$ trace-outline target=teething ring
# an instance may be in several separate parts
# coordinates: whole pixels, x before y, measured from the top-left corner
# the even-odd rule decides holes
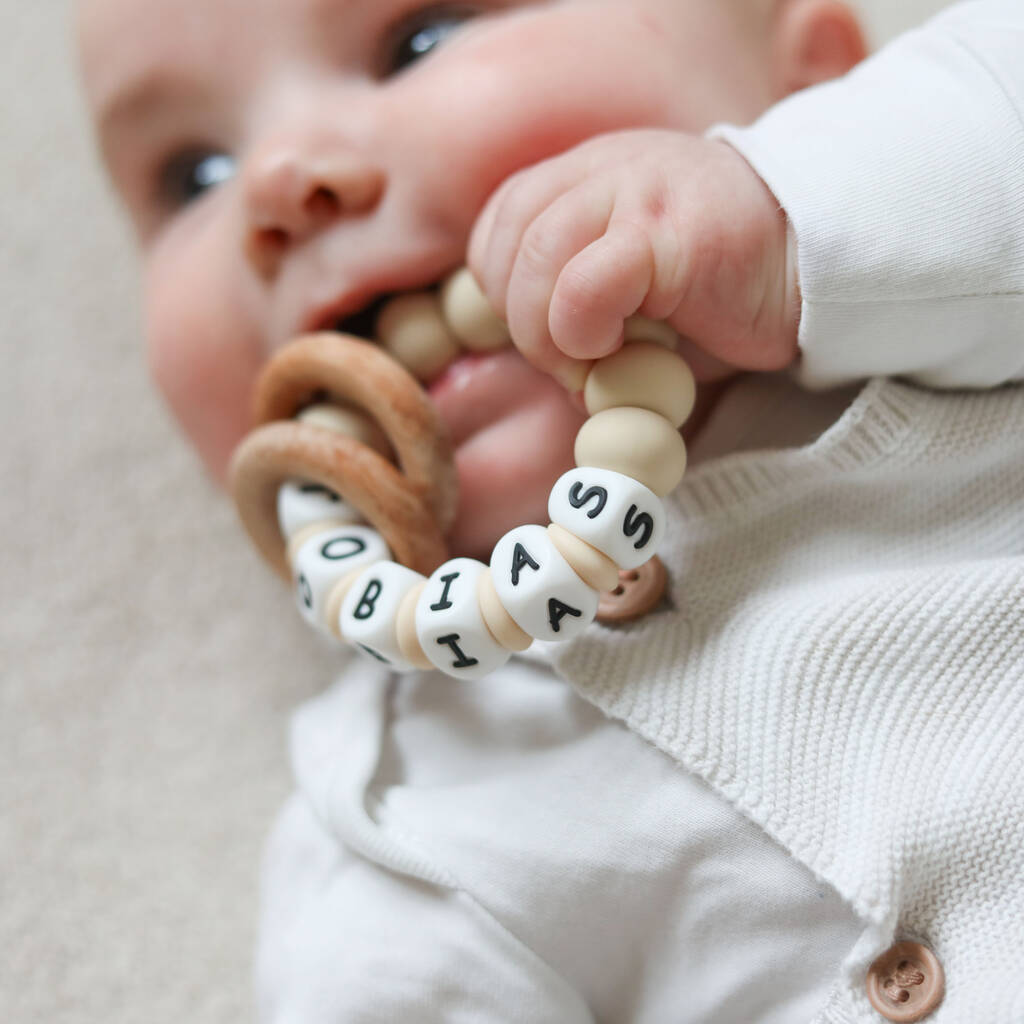
[[[277,490],[289,480],[299,477],[327,486],[356,508],[381,533],[399,562],[426,575],[448,557],[443,531],[454,519],[458,487],[450,447],[441,424],[421,387],[406,371],[375,346],[349,336],[325,333],[297,339],[271,359],[257,385],[254,408],[259,426],[241,444],[232,458],[231,485],[242,522],[260,553],[284,580],[291,577],[276,513]],[[394,449],[400,469],[360,442],[291,419],[303,406],[325,391],[333,398],[365,411],[379,424]]]
[[[298,476],[331,488],[356,507],[383,536],[397,559],[410,568],[427,575],[447,558],[447,546],[430,508],[401,472],[375,451],[349,438],[332,435],[315,426],[292,421],[267,424],[250,434],[237,450],[232,463],[232,487],[243,524],[261,554],[284,579],[290,581],[291,573],[277,520],[276,503],[278,490],[285,482]]]
[[[258,381],[255,396],[255,414],[258,425],[291,418],[316,395],[327,391],[331,398],[365,411],[379,424],[393,447],[401,469],[412,490],[423,498],[442,532],[447,530],[454,520],[457,503],[457,482],[451,449],[446,432],[423,389],[413,377],[378,346],[354,337],[335,333],[320,333],[299,338],[280,351],[269,363]]]

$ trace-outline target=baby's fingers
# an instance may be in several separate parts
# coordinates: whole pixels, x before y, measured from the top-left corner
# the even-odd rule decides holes
[[[575,360],[593,358],[584,345],[570,357],[559,349],[552,337],[549,326],[550,308],[556,285],[565,267],[606,231],[614,199],[608,189],[594,183],[573,190],[558,199],[527,228],[519,245],[507,288],[506,303],[509,330],[516,345],[533,364],[553,374],[569,388],[579,390],[586,367]]]
[[[602,357],[616,350],[621,341],[624,320],[636,312],[648,298],[654,274],[653,256],[650,242],[644,230],[627,221],[612,221],[606,232],[573,257],[563,268],[554,286],[549,303],[548,328],[555,347],[570,357],[593,359]]]

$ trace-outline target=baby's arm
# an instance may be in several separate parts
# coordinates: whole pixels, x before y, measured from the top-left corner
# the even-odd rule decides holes
[[[722,127],[714,133],[734,146],[671,132],[625,132],[598,138],[511,178],[492,198],[474,229],[469,264],[527,356],[574,387],[582,377],[581,361],[599,357],[618,346],[623,318],[635,311],[667,321],[692,341],[684,353],[700,377],[718,376],[732,369],[776,369],[802,355],[801,376],[810,386],[828,386],[874,375],[905,374],[934,386],[988,386],[1024,376],[1024,190],[1024,10],[1016,0],[974,0],[909,34],[839,82],[805,91],[780,104],[749,129]],[[785,215],[794,227],[796,244],[787,248]]]
[[[747,129],[721,128],[717,132],[745,155],[773,189],[796,229],[802,302],[800,337],[802,379],[810,386],[827,386],[874,375],[907,375],[929,386],[985,387],[1024,377],[1024,6],[1017,0],[979,0],[959,5],[897,41],[843,79],[794,96]]]

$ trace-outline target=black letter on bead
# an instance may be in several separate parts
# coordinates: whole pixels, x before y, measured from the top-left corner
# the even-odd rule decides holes
[[[305,483],[300,486],[300,492],[304,494],[322,494],[334,503],[340,502],[340,496],[334,491],[323,485],[315,483]]]
[[[444,584],[443,592],[439,602],[435,604],[430,605],[430,609],[434,611],[442,611],[452,607],[453,603],[448,600],[449,591],[453,583],[461,574],[459,571],[439,578]]]
[[[343,536],[333,538],[322,546],[321,555],[324,559],[334,561],[341,561],[359,555],[366,551],[367,545],[362,539],[356,536]],[[342,548],[339,552],[338,545],[352,545],[348,551]]]
[[[297,584],[301,600],[303,604],[308,610],[312,610],[313,604],[313,597],[311,587],[304,574],[298,577]]]
[[[548,603],[549,607],[549,620],[551,627],[554,632],[560,632],[560,622],[567,615],[575,617],[581,617],[582,613],[581,611],[565,604],[555,598],[551,598]]]
[[[642,529],[643,534],[640,540],[634,543],[634,548],[638,551],[648,544],[652,536],[654,528],[653,518],[647,513],[638,514],[638,507],[634,504],[629,509],[625,518],[623,528],[625,536],[632,537]]]
[[[439,645],[449,646],[458,659],[450,666],[455,669],[469,668],[479,663],[478,659],[467,656],[459,647],[458,643],[461,638],[459,634],[452,634],[436,639]]]
[[[376,603],[382,592],[382,584],[380,580],[372,579],[368,585],[353,614],[356,619],[363,621],[370,619],[375,611]]]
[[[513,586],[519,586],[521,571],[528,566],[538,572],[541,567],[526,550],[522,543],[517,543],[514,550],[511,574],[511,581]]]
[[[587,517],[593,520],[597,518],[605,508],[608,498],[608,493],[605,488],[597,486],[590,487],[586,492],[581,494],[583,488],[581,483],[577,481],[569,491],[569,500],[575,509],[583,509],[592,499],[597,498],[597,506],[587,512]]]
[[[385,664],[390,665],[392,664],[390,660],[365,644],[360,643],[356,645],[366,653],[378,661]]]

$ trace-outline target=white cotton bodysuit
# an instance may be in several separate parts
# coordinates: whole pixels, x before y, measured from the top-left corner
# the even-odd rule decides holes
[[[798,372],[742,378],[725,393],[692,449],[693,468],[668,500],[667,605],[632,626],[595,626],[567,646],[538,645],[483,682],[461,684],[431,672],[400,677],[353,658],[333,688],[297,712],[291,738],[296,787],[267,849],[258,973],[259,1016],[267,1024],[604,1021],[643,1024],[878,1024],[863,992],[866,966],[900,937],[926,942],[944,964],[948,992],[932,1023],[1024,1022],[1024,877],[1024,448],[1024,330],[1024,9],[1009,0],[965,3],[890,47],[843,81],[795,96],[748,129],[717,128],[765,177],[795,226],[803,304]]]

